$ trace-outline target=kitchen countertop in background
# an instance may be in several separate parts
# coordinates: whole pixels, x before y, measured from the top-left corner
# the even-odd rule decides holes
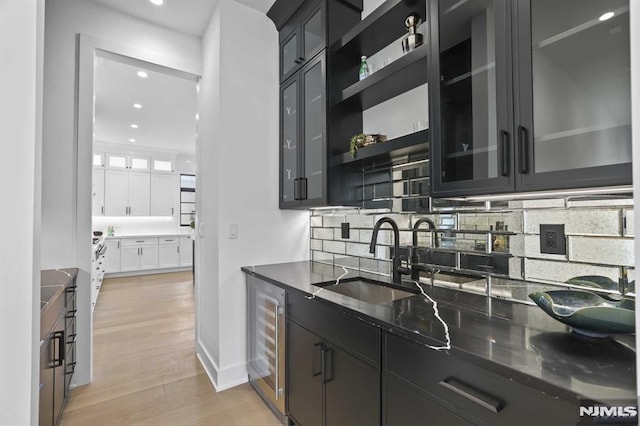
[[[568,327],[550,318],[538,307],[488,297],[452,289],[422,284],[424,291],[437,302],[440,315],[448,325],[451,342],[450,354],[551,395],[573,402],[578,398],[590,398],[595,400],[636,399],[636,357],[634,352],[609,339],[592,339],[576,336],[568,331]],[[445,328],[434,315],[433,304],[421,294],[392,302],[374,305],[335,293],[315,285],[334,281],[339,277],[346,279],[360,277],[389,282],[388,278],[329,265],[307,261],[279,264],[242,267],[243,271],[273,284],[309,295],[314,294],[319,301],[330,303],[349,315],[359,318],[424,345],[441,346],[446,342]],[[415,292],[418,288],[414,282],[408,281],[402,285]]]

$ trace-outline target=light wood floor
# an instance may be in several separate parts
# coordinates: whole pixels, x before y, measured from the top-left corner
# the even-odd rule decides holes
[[[211,425],[230,426],[279,425],[277,419],[247,383],[217,394],[195,355],[194,342],[194,303],[191,273],[177,273],[110,279],[104,281],[94,314],[94,375],[92,384],[74,389],[62,419],[62,426],[83,425]]]

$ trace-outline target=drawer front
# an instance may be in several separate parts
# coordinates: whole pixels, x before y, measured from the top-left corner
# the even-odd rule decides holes
[[[295,292],[288,292],[287,314],[294,320],[300,323],[320,336],[339,345],[356,356],[376,367],[380,367],[380,331],[377,327],[346,315],[318,300],[309,299]]]
[[[477,419],[493,426],[518,424],[537,426],[547,421],[551,424],[576,424],[579,420],[579,406],[554,398],[533,389],[509,380],[489,371],[458,359],[451,355],[424,347],[401,337],[385,333],[384,340],[385,370],[427,392],[445,403],[448,409],[460,416],[470,419]]]
[[[180,241],[179,237],[161,237],[158,239],[160,245],[178,245]]]
[[[130,238],[125,239],[121,240],[122,245],[127,246],[136,246],[153,245],[157,245],[159,239],[157,238]]]

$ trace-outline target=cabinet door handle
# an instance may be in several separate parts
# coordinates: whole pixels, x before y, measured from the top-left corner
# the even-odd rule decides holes
[[[509,174],[510,140],[510,135],[507,131],[501,130],[501,172],[500,172],[503,177],[507,177]]]
[[[518,130],[519,156],[519,172],[522,174],[529,174],[529,145],[528,130],[523,126],[519,124]]]
[[[301,186],[300,195],[301,195],[300,199],[305,200],[308,198],[307,191],[307,182],[308,182],[307,178],[301,178],[300,180]]]
[[[171,214],[173,217],[174,213],[174,209],[172,206],[171,210]]]
[[[323,376],[323,382],[324,384],[328,383],[333,380],[333,348],[323,348],[322,352]]]
[[[117,244],[117,248],[120,249],[120,241],[118,241]]]
[[[305,57],[300,56],[298,59],[300,62],[300,63],[305,61]]]
[[[104,214],[104,206],[101,206],[101,214]]]
[[[63,365],[65,352],[64,337],[65,331],[55,331],[53,338],[57,345],[56,355],[54,359],[54,367],[58,367]]]
[[[454,378],[447,378],[439,383],[439,385],[459,395],[484,408],[496,414],[502,410],[503,406],[501,401]]]
[[[294,200],[300,200],[300,188],[299,184],[300,178],[294,178]]]
[[[312,377],[320,376],[323,372],[323,364],[324,366],[323,358],[324,360],[323,353],[323,348],[322,343],[316,343],[313,345],[312,356]],[[320,349],[320,359],[321,357],[320,363],[320,365],[321,363],[319,371],[316,366],[317,366],[316,361],[317,357],[316,354],[318,353],[317,349]]]

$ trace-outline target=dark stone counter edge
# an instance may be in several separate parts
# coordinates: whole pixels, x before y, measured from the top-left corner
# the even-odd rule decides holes
[[[452,346],[451,350],[441,351],[459,359],[497,374],[507,379],[512,380],[525,386],[530,387],[545,394],[562,399],[572,404],[579,404],[580,399],[587,399],[587,397],[547,382],[538,378],[467,351]],[[423,334],[414,332],[353,310],[347,307],[322,298],[315,298],[319,302],[327,304],[345,314],[378,327],[385,331],[401,336],[415,343],[425,346],[433,346],[445,344],[443,342]],[[310,296],[309,293],[242,266],[242,272],[258,278],[288,291],[293,291],[305,296]]]
[[[78,275],[78,268],[65,268],[63,269],[59,269],[41,270],[41,281],[40,286],[43,287],[53,286],[58,287],[55,293],[47,300],[45,305],[41,307],[40,312],[41,316],[45,314],[56,299],[60,297],[64,292],[69,283]],[[44,302],[41,294],[40,301]]]

